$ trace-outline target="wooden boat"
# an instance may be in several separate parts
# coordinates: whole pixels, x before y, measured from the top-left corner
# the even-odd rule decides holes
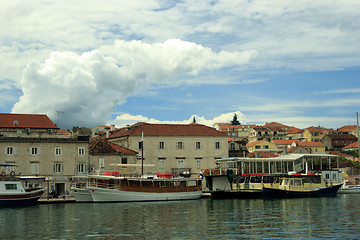
[[[188,200],[199,199],[202,195],[202,186],[200,178],[172,178],[142,177],[107,176],[91,175],[89,177],[89,184],[87,188],[94,202],[121,202],[144,201],[160,201],[183,200]]]
[[[25,189],[22,183],[19,178],[15,176],[14,170],[7,174],[7,173],[4,169],[1,173],[0,188],[0,206],[3,207],[11,206],[30,205],[35,204],[39,199],[45,191],[46,189],[41,188],[29,189]],[[16,165],[8,164],[0,164],[0,166],[5,168],[9,167],[13,167]]]
[[[332,197],[336,196],[337,192],[342,185],[342,183],[338,184],[323,184],[323,182],[320,183],[320,187],[318,182],[305,182],[301,176],[297,176],[295,177],[287,177],[281,178],[280,186],[274,187],[263,187],[263,193],[265,198],[289,198],[312,197]],[[322,177],[319,179],[323,179]]]

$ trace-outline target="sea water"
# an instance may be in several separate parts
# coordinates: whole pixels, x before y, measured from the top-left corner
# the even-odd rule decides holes
[[[243,200],[239,199],[219,200],[205,199],[186,201],[158,202],[128,203],[78,203],[56,204],[41,204],[27,207],[5,208],[0,208],[0,239],[141,239],[294,239],[360,239],[360,193],[351,195],[340,195],[330,198],[276,199],[265,199]]]

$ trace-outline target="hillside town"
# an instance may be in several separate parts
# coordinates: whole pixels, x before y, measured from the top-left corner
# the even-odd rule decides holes
[[[263,125],[241,124],[237,119],[236,113],[231,122],[223,123],[217,123],[210,127],[196,123],[196,118],[190,124],[153,124],[141,122],[121,128],[99,125],[92,128],[75,127],[71,130],[61,129],[53,123],[47,115],[37,114],[16,114],[0,113],[0,164],[14,164],[11,170],[26,179],[26,187],[37,187],[46,185],[48,193],[43,196],[66,197],[71,195],[71,185],[75,183],[78,185],[85,184],[87,174],[108,174],[114,172],[122,174],[144,174],[155,172],[162,174],[169,174],[173,177],[187,175],[197,177],[203,170],[216,168],[216,160],[231,157],[269,158],[293,153],[312,154],[327,153],[340,156],[340,166],[354,184],[359,184],[358,130],[357,126],[340,126],[336,129],[329,129],[319,126],[312,126],[302,129],[275,122],[267,123]]]

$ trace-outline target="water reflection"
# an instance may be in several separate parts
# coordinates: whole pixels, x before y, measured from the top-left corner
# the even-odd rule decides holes
[[[204,199],[192,201],[136,203],[115,203],[103,204],[95,203],[44,205],[22,208],[0,209],[0,229],[6,239],[146,239],[251,239],[268,238],[276,239],[293,238],[331,238],[354,239],[360,236],[360,221],[358,217],[360,213],[359,198],[355,195],[341,195],[335,198],[302,199],[230,200],[218,200]]]

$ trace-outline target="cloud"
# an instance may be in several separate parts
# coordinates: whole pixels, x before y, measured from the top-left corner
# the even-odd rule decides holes
[[[186,84],[181,76],[188,76],[193,77],[202,72],[227,67],[235,67],[247,63],[257,55],[255,51],[231,52],[221,51],[217,53],[210,49],[194,43],[176,39],[172,39],[161,43],[148,44],[141,41],[129,41],[120,40],[111,45],[98,48],[80,55],[73,52],[54,52],[43,62],[32,61],[23,72],[21,83],[23,94],[13,108],[12,112],[31,113],[45,113],[54,119],[57,111],[63,111],[61,126],[68,128],[76,125],[87,126],[91,127],[101,123],[108,118],[114,107],[125,102],[127,97],[143,89],[147,89],[154,85],[171,84],[177,85]]]
[[[152,118],[149,118],[145,116],[139,115],[133,115],[126,113],[121,114],[115,117],[115,119],[108,122],[107,125],[114,125],[119,128],[139,122],[144,122],[158,124],[190,124],[195,117],[196,122],[210,127],[213,127],[215,123],[229,122],[233,120],[234,114],[236,114],[238,119],[241,124],[246,124],[246,117],[239,111],[235,112],[225,113],[215,117],[212,119],[207,119],[203,116],[192,115],[189,119],[182,120],[178,121],[163,121]]]

